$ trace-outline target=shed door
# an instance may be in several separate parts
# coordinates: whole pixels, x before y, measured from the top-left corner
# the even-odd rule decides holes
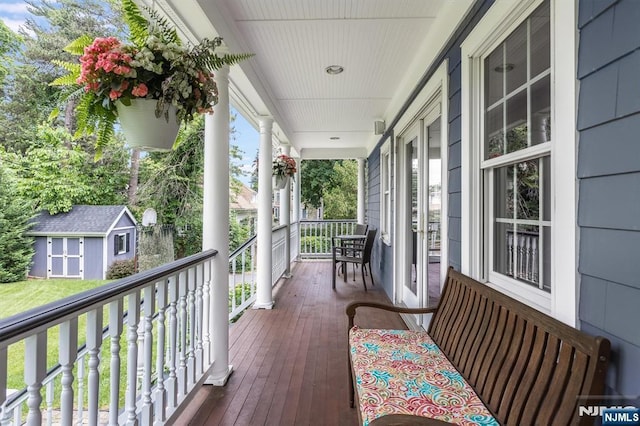
[[[51,236],[48,240],[48,267],[47,278],[54,278],[58,277],[62,278],[83,278],[83,249],[84,241],[83,237],[57,237],[53,238]]]

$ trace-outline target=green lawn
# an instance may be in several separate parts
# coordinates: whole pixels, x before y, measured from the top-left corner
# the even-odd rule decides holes
[[[109,281],[97,280],[81,280],[59,279],[53,279],[49,280],[31,280],[8,284],[0,284],[0,320],[16,314],[69,296],[90,289],[100,286]]]
[[[56,280],[31,280],[8,284],[0,284],[0,319],[9,317],[18,313],[100,286],[108,282],[101,280],[80,280],[58,279]],[[24,388],[24,342],[19,342],[9,347],[8,356],[8,388],[19,389]],[[47,369],[57,364],[59,351],[58,344],[59,327],[55,326],[48,331],[47,361]],[[100,399],[102,407],[108,402],[108,360],[106,365],[102,363],[100,368],[102,372],[100,380]],[[86,315],[82,315],[79,319],[78,326],[78,345],[85,343]],[[103,345],[101,354],[104,361],[109,359],[109,345]],[[103,324],[106,325],[108,321],[108,312],[104,312]],[[123,389],[127,382],[123,379],[120,385]],[[59,391],[60,384],[56,382],[57,395]],[[55,400],[54,406],[58,407],[59,401]],[[77,373],[74,368],[74,375],[77,379]],[[126,366],[126,359],[122,362]],[[122,338],[124,344],[124,334]]]

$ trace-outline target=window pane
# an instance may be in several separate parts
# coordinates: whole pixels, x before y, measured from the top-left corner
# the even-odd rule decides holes
[[[532,126],[531,141],[532,145],[551,141],[550,96],[550,76],[548,76],[531,86],[531,111]]]
[[[545,292],[550,292],[551,286],[551,228],[547,226],[543,226],[543,270],[542,274],[543,276],[542,287]]]
[[[513,195],[514,175],[513,171],[515,167],[511,166],[501,167],[495,170],[494,175],[494,186],[495,190],[494,195],[494,205],[495,217],[500,218],[513,218],[514,214],[514,197]]]
[[[517,199],[517,218],[522,219],[537,220],[539,217],[539,208],[540,204],[539,191],[540,186],[539,177],[539,159],[536,159],[528,161],[522,162],[516,165]]]
[[[494,270],[504,275],[513,276],[514,266],[513,262],[514,244],[514,233],[513,224],[496,222],[495,227],[494,254]]]
[[[506,125],[507,131],[507,153],[514,152],[528,147],[527,106],[527,91],[523,90],[506,101],[507,120]]]
[[[541,159],[542,163],[542,170],[540,178],[543,192],[542,200],[543,204],[543,220],[547,221],[551,221],[551,173],[550,156],[546,156]]]
[[[534,77],[550,68],[550,11],[549,2],[545,2],[533,13],[530,19],[530,27],[531,37],[530,41],[531,47],[531,77]]]
[[[503,109],[502,105],[499,105],[486,113],[486,119],[485,128],[486,132],[485,141],[485,159],[488,159],[498,157],[504,154],[504,143],[503,120]]]
[[[507,94],[511,93],[527,81],[527,21],[525,21],[509,36],[505,42],[506,47],[504,72],[506,79]]]
[[[503,48],[500,44],[485,60],[485,96],[486,102],[485,107],[492,105],[503,97],[503,78],[504,74],[503,53]]]

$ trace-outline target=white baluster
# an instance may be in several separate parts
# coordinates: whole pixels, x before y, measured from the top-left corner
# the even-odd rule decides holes
[[[102,326],[103,312],[102,306],[87,313],[87,341],[86,343],[88,351],[88,366],[89,370],[88,375],[88,421],[90,426],[97,426],[98,422],[99,402],[99,381],[100,377],[98,368],[100,360],[98,355],[102,344]]]
[[[77,359],[78,343],[78,325],[77,318],[73,318],[61,324],[60,323],[59,338],[59,362],[61,366],[61,394],[60,399],[61,425],[69,426],[73,424],[74,404],[74,395],[73,384],[74,380],[73,371],[73,367]]]
[[[154,424],[159,425],[163,425],[166,421],[166,391],[164,385],[165,378],[164,373],[165,357],[164,359],[165,349],[165,314],[168,305],[167,296],[167,282],[164,280],[157,283],[157,304],[158,308],[157,325],[157,338],[156,361],[157,384],[155,394],[155,419]]]
[[[110,390],[109,413],[109,425],[114,426],[118,425],[119,408],[119,395],[121,366],[120,351],[120,340],[123,330],[123,303],[122,299],[117,299],[109,304],[109,324],[110,352],[111,356],[110,361]]]
[[[539,279],[539,238],[537,235],[532,237],[532,272],[533,270],[532,277],[532,281],[536,284],[538,284],[540,280]]]
[[[507,275],[514,277],[516,276],[516,273],[513,269],[513,232],[508,232],[507,235]]]
[[[4,425],[8,418],[9,413],[5,409],[7,394],[6,389],[7,391],[8,364],[8,359],[7,348],[3,346],[0,346],[0,425]]]
[[[138,349],[137,341],[138,337],[138,332],[137,332],[140,315],[139,307],[140,299],[138,290],[128,296],[128,302],[127,323],[128,327],[127,342],[128,347],[127,368],[127,388],[125,400],[126,424],[132,426],[138,426],[138,421],[136,411],[137,387],[137,371]]]
[[[168,279],[169,291],[168,295],[169,307],[169,347],[168,364],[169,373],[167,382],[167,386],[168,407],[174,409],[177,405],[177,395],[178,391],[177,376],[177,351],[178,339],[177,337],[178,331],[177,310],[178,286],[175,275]]]
[[[46,385],[46,395],[47,417],[47,426],[51,426],[53,423],[53,411],[54,389],[55,382],[51,379]]]
[[[42,415],[40,407],[42,400],[41,392],[42,382],[46,374],[47,336],[47,332],[45,331],[30,336],[25,339],[25,360],[24,377],[28,395],[27,404],[29,410],[26,422],[27,426],[41,426],[42,422]]]
[[[77,424],[82,426],[84,414],[84,385],[86,376],[85,373],[85,365],[86,355],[82,355],[79,360],[77,364],[78,385],[77,396]]]
[[[153,408],[151,396],[152,353],[153,351],[153,326],[152,322],[155,309],[155,284],[144,288],[144,303],[143,301],[144,317],[143,321],[144,327],[144,350],[143,367],[144,371],[142,383],[142,425],[150,425],[153,421]]]
[[[203,271],[203,308],[202,312],[203,320],[203,349],[204,351],[203,356],[206,370],[211,365],[212,361],[211,351],[210,320],[209,312],[210,300],[210,284],[211,276],[209,264],[209,261],[205,261]]]
[[[187,322],[187,336],[188,340],[187,353],[187,388],[190,390],[195,382],[195,350],[196,330],[196,316],[195,293],[195,268],[192,267],[187,270],[187,313],[188,317]]]
[[[187,275],[185,271],[179,273],[178,281],[179,301],[178,313],[179,329],[179,355],[178,378],[178,394],[180,398],[184,397],[187,393]]]
[[[196,313],[195,330],[195,347],[196,369],[196,374],[198,378],[204,373],[203,358],[203,280],[203,268],[202,264],[198,264],[195,268],[196,279],[195,282],[195,309]]]

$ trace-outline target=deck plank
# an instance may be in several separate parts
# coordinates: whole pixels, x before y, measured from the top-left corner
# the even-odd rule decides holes
[[[354,282],[350,273],[346,283],[338,279],[336,291],[331,290],[331,262],[297,262],[291,278],[280,282],[275,290],[273,310],[247,310],[239,320],[230,327],[230,362],[235,368],[225,387],[203,386],[175,423],[179,425],[357,425],[357,412],[349,407],[346,305],[355,299],[390,303],[380,284],[365,293],[358,273]],[[356,322],[364,327],[406,328],[397,314],[375,312],[364,309],[358,315]]]

